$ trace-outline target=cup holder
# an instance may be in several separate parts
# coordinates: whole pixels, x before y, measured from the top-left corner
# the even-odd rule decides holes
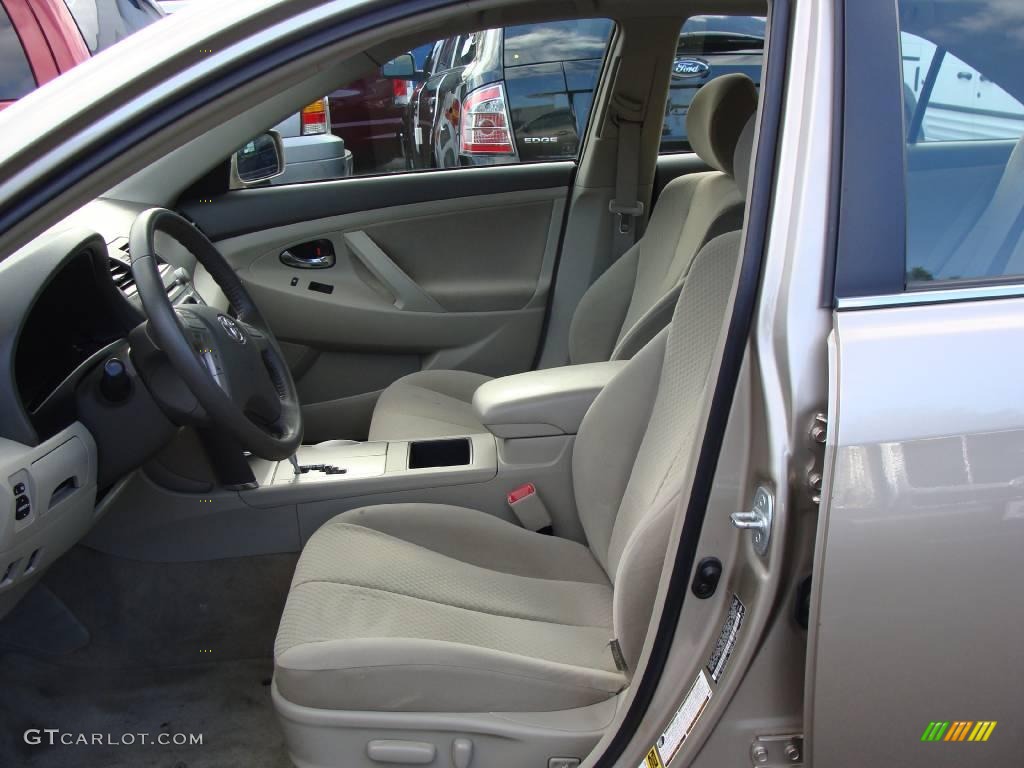
[[[408,469],[434,468],[469,465],[470,461],[470,438],[455,438],[451,439],[416,441],[410,442],[408,464]]]

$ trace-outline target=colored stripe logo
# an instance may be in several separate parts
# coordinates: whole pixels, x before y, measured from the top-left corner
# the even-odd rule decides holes
[[[997,721],[933,721],[928,724],[921,737],[921,742],[936,742],[940,741],[953,742],[969,741],[974,742],[983,742],[988,740],[997,724]]]

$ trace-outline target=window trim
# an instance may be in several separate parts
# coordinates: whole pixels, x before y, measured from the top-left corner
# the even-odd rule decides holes
[[[1020,281],[1011,283],[1003,282],[999,284],[965,285],[958,283],[947,283],[952,287],[922,290],[909,290],[901,293],[843,298],[837,300],[836,309],[840,311],[926,305],[931,304],[1003,299],[1024,297],[1024,277]]]
[[[833,302],[863,297],[894,295],[905,293],[906,227],[906,168],[902,97],[903,83],[897,5],[893,0],[843,0],[843,21],[841,141],[840,192]],[[883,185],[877,184],[879,178],[888,181]]]
[[[842,129],[841,176],[835,180],[840,191],[838,227],[832,307],[841,311],[1024,297],[1024,274],[983,276],[926,283],[912,283],[907,280],[907,195],[908,147],[926,145],[930,142],[908,141],[907,128],[920,127],[927,98],[920,101],[908,127],[903,125],[902,90],[903,86],[901,34],[897,3],[890,0],[844,0],[842,34],[845,51],[841,70],[845,83],[841,115],[835,119]],[[928,75],[936,75],[947,50],[937,45],[938,66],[929,67]],[[879,189],[870,187],[871,178],[883,178],[890,182]],[[851,40],[860,40],[859,52],[853,56]],[[888,92],[877,83],[890,83]],[[864,40],[874,47],[865,52]],[[894,166],[903,170],[893,175]],[[1011,141],[992,139],[979,141]]]

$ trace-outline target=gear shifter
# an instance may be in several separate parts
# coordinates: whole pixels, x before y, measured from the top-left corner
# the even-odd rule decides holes
[[[295,475],[301,475],[302,471],[298,462],[296,454],[292,454],[289,458],[289,461],[291,464]]]

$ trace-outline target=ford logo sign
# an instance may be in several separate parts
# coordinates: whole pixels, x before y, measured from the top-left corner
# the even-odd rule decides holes
[[[707,76],[710,70],[710,66],[705,62],[701,60],[693,58],[677,58],[674,62],[672,72],[673,77],[682,78],[694,78]]]

